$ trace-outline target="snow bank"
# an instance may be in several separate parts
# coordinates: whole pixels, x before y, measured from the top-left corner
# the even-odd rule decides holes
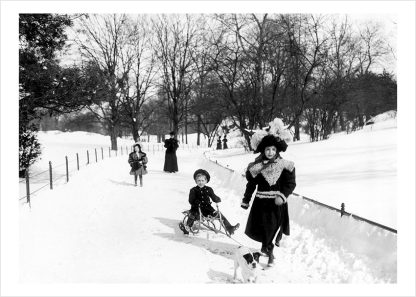
[[[340,208],[341,203],[345,203],[347,211],[377,222],[393,228],[397,228],[397,128],[396,119],[388,119],[365,127],[361,130],[349,134],[343,133],[333,134],[329,140],[310,143],[306,142],[302,143],[296,142],[289,143],[287,151],[281,154],[283,158],[294,161],[296,165],[297,183],[296,193],[309,197],[334,207]],[[225,150],[216,150],[209,153],[210,156],[221,164],[244,174],[248,163],[253,161],[256,156],[251,152],[245,152],[243,148]]]
[[[366,122],[369,122],[378,123],[386,121],[393,119],[396,119],[397,115],[397,111],[395,110],[391,110],[389,111],[388,111],[370,118],[371,119]]]
[[[340,217],[339,213],[305,200],[298,196],[292,195],[289,199],[289,208],[292,230],[300,227],[310,231],[298,236],[291,243],[294,252],[302,252],[302,248],[305,255],[322,256],[322,265],[330,266],[333,259],[324,259],[328,252],[321,249],[329,248],[338,255],[344,265],[356,273],[351,275],[340,276],[342,282],[361,282],[370,275],[384,282],[397,282],[397,235],[391,232],[347,216]],[[237,197],[241,197],[245,190],[246,180],[239,172],[233,171],[206,159],[200,163],[202,167],[214,173],[221,186],[226,187]],[[317,242],[321,242],[320,247],[315,247],[317,251],[311,252],[314,247],[308,246],[308,242]]]

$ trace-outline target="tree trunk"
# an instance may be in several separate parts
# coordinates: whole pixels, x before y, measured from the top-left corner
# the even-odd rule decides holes
[[[188,144],[188,140],[187,136],[188,132],[187,128],[188,128],[187,116],[188,112],[188,96],[186,96],[185,101],[185,115],[184,119],[185,123],[184,122],[185,136],[185,143]]]
[[[359,115],[358,118],[359,122],[359,126],[361,129],[364,125],[364,115]]]
[[[197,143],[198,147],[200,145],[200,141],[201,127],[201,119],[200,115],[197,115]]]
[[[132,126],[132,133],[134,141],[137,142],[139,139],[139,135],[138,130],[135,123]]]
[[[242,132],[247,143],[248,147],[250,151],[253,151],[253,149],[251,145],[251,136],[247,131],[243,129]]]
[[[300,126],[299,119],[297,119],[294,126],[295,126],[294,141],[299,141],[300,139]]]
[[[117,150],[117,128],[112,125],[109,126],[109,131],[111,142],[111,149],[113,150]]]
[[[311,142],[315,141],[315,128],[314,130],[315,126],[313,122],[312,124],[310,121],[309,126],[310,126],[309,130],[310,136],[310,140]]]
[[[185,116],[185,143],[188,144],[188,140],[187,135],[188,137],[187,125],[187,123],[188,125],[187,120]]]
[[[173,102],[173,113],[172,117],[173,121],[173,130],[175,134],[175,137],[177,137],[179,128],[179,116],[178,111],[177,100],[172,100]]]
[[[339,120],[341,131],[346,131],[346,124],[345,122],[343,113],[341,112],[339,116]]]

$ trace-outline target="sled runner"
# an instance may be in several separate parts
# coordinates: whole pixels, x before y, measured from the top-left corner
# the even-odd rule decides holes
[[[226,229],[220,212],[217,203],[216,205],[217,211],[215,216],[207,215],[209,216],[204,216],[199,207],[199,220],[195,220],[192,226],[189,230],[192,234],[198,234],[201,229],[210,230],[216,233],[221,233],[229,237],[231,237],[230,233]],[[187,211],[183,211],[184,217],[182,221],[183,225],[187,226],[187,221],[191,215],[190,210],[185,210]]]

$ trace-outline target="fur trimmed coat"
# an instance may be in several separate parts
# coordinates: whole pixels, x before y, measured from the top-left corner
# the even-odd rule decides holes
[[[131,168],[130,174],[132,175],[136,174],[138,175],[142,175],[147,174],[147,172],[145,166],[147,164],[148,160],[146,154],[146,153],[141,152],[140,151],[138,155],[136,152],[132,152],[129,154],[128,163],[130,164]]]
[[[281,225],[283,234],[290,235],[289,216],[287,202],[279,206],[275,204],[275,197],[280,196],[286,201],[288,197],[292,193],[296,186],[295,168],[293,162],[278,157],[270,162],[262,159],[258,159],[254,162],[249,164],[246,173],[247,184],[244,195],[243,202],[249,204],[252,196],[257,187],[257,190],[249,215],[245,230],[245,234],[254,240],[264,244],[272,242],[275,235]]]

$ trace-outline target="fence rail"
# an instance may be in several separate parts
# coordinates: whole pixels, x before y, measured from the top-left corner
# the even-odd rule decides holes
[[[296,193],[292,193],[292,195],[294,195],[319,206],[322,207],[329,209],[336,212],[340,213],[340,217],[345,216],[349,216],[356,220],[365,222],[372,225],[397,234],[397,230],[393,228],[384,225],[373,221],[354,214],[345,211],[345,203],[342,203],[340,209],[323,203],[313,199],[300,195]],[[221,164],[216,160],[214,161],[209,158],[206,154],[208,152],[204,152],[204,157],[211,162],[215,163],[216,165],[228,170],[232,172],[236,171],[232,169],[225,166]],[[241,174],[242,177],[245,177],[245,174]]]
[[[95,148],[86,150],[86,163],[81,165],[79,159],[80,153],[74,153],[74,159],[69,159],[67,154],[64,158],[64,162],[54,165],[49,160],[49,168],[40,172],[38,172],[32,175],[28,174],[18,182],[20,183],[26,183],[25,196],[19,198],[19,201],[26,199],[26,202],[30,205],[31,194],[32,195],[44,189],[48,186],[52,190],[57,181],[66,178],[66,183],[68,183],[71,175],[75,172],[81,170],[79,169],[85,167],[93,163],[97,163],[101,160],[105,160],[112,157],[119,157],[133,152],[134,145],[129,146],[120,146],[115,150],[111,150],[111,147],[108,147],[108,158],[103,147]],[[152,152],[154,155],[156,151],[162,151],[165,149],[163,143],[151,144],[153,143],[141,143],[142,149],[146,151],[146,147],[148,153]],[[199,148],[202,146],[183,144],[179,146],[184,150],[188,149],[189,150]],[[45,175],[45,178],[36,181],[36,183],[31,182],[35,177],[39,177],[41,175]],[[56,168],[65,168],[63,172],[57,173]],[[31,189],[30,185],[35,185],[39,186],[35,189]],[[70,165],[76,166],[75,169],[70,170]],[[30,170],[26,171],[30,173]]]
[[[80,165],[79,157],[79,153],[75,153],[75,159],[69,159],[67,155],[64,158],[64,162],[57,165],[52,165],[52,161],[49,161],[49,168],[40,172],[38,172],[32,175],[28,174],[29,170],[26,171],[25,178],[19,181],[19,183],[26,183],[25,196],[19,198],[19,201],[26,199],[26,201],[30,206],[31,196],[40,191],[44,189],[48,186],[52,191],[55,183],[59,180],[66,178],[66,183],[68,183],[71,175],[75,172],[80,170],[80,168],[85,167],[91,164],[89,157],[91,149],[87,149],[86,152],[86,161],[85,165]],[[124,151],[128,154],[128,146],[125,147],[125,151],[122,146],[117,148],[117,150],[113,150],[109,147],[108,159],[115,156],[123,156]],[[39,177],[41,175],[45,175],[45,178],[37,181],[36,183],[31,182],[35,177]],[[57,173],[56,169],[65,167],[64,172]],[[31,190],[30,186],[35,184],[37,185],[42,184],[35,189]],[[76,166],[75,169],[70,169],[70,165]],[[103,153],[101,159],[101,160],[105,160]],[[97,152],[97,148],[91,150]],[[121,152],[119,155],[117,152],[119,149]],[[103,152],[103,148],[101,146],[101,151]],[[97,163],[99,159],[97,157],[96,161]]]

